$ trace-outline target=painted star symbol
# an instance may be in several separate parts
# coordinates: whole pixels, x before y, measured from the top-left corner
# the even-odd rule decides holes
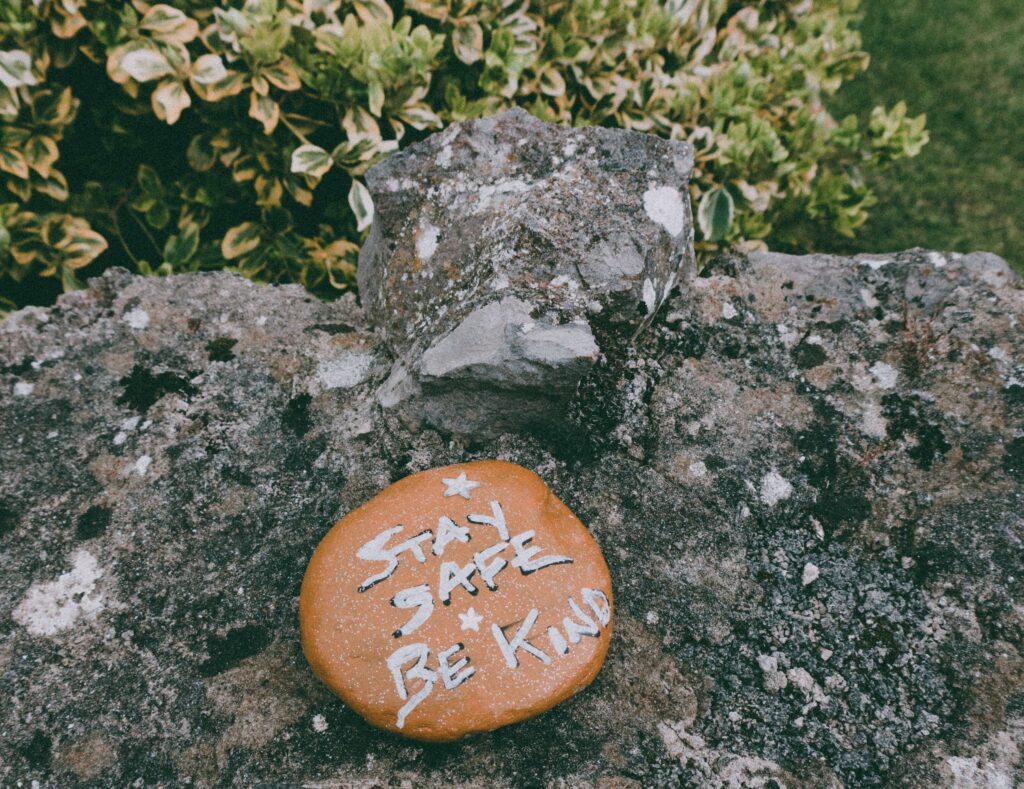
[[[465,613],[458,614],[462,631],[470,630],[477,631],[480,623],[483,617],[475,612],[474,608],[470,607]]]
[[[465,472],[461,472],[457,478],[442,480],[446,487],[444,497],[459,495],[466,499],[470,499],[470,492],[475,488],[479,487],[480,483],[468,479]]]

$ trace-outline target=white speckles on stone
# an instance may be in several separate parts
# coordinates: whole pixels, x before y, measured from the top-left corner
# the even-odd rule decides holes
[[[267,323],[268,317],[264,315],[259,315],[255,322],[257,326],[262,327]]]
[[[692,718],[688,721],[663,720],[657,724],[657,730],[667,753],[692,769],[699,775],[710,777],[702,785],[729,787],[750,786],[785,785],[785,774],[777,764],[761,758],[745,756],[711,748],[699,734],[688,732],[688,727],[692,722]]]
[[[429,219],[424,216],[420,218],[418,231],[416,236],[415,247],[416,255],[420,261],[425,262],[431,258],[436,250],[438,245],[439,229],[431,223]]]
[[[860,424],[861,429],[865,434],[878,439],[886,438],[887,430],[887,422],[882,414],[880,404],[873,401],[866,401],[863,406],[862,416]]]
[[[1001,346],[992,346],[988,352],[988,356],[993,360],[1005,363],[1009,363],[1011,360],[1009,355]]]
[[[830,649],[824,648],[820,650],[820,655],[822,660],[827,662],[831,657],[835,653]]]
[[[347,389],[352,388],[364,382],[368,379],[374,363],[374,354],[365,352],[349,352],[342,356],[321,361],[317,370],[317,380],[326,389]]]
[[[662,299],[663,301],[667,299],[676,281],[676,272],[672,271],[669,275],[665,284],[663,291]]]
[[[706,476],[707,472],[706,464],[702,461],[695,461],[689,465],[688,470],[691,477],[700,478]]]
[[[823,340],[821,336],[816,334],[814,334],[807,337],[804,341],[807,345],[823,346]]]
[[[146,311],[141,309],[136,308],[124,314],[122,320],[131,328],[137,330],[143,330],[147,328],[150,321],[150,317]]]
[[[866,307],[873,309],[881,305],[875,297],[872,291],[868,288],[861,288],[859,294]]]
[[[798,333],[795,330],[783,323],[777,323],[776,327],[779,337],[785,347],[789,348],[795,346],[799,339]]]
[[[785,673],[779,670],[777,654],[770,655],[762,654],[757,657],[757,662],[760,669],[763,673],[763,679],[766,689],[777,692],[783,689],[789,684]]]
[[[824,698],[824,697],[812,675],[805,669],[798,667],[790,668],[786,673],[786,677],[789,683],[800,690],[809,698]]]
[[[766,673],[764,676],[764,685],[767,690],[771,691],[778,692],[784,689],[788,686],[788,681],[787,676],[784,672],[778,671]]]
[[[877,270],[891,263],[893,260],[886,258],[857,258],[858,262],[866,265],[873,270]]]
[[[19,381],[14,384],[13,391],[14,395],[20,397],[26,397],[31,395],[34,390],[34,384],[27,382]]]
[[[767,472],[762,478],[759,495],[762,502],[769,507],[773,507],[781,501],[789,498],[792,493],[792,486],[790,482],[775,471]]]
[[[119,446],[125,443],[128,437],[126,432],[120,431],[115,435],[113,439],[113,443],[115,446]]]
[[[62,574],[54,581],[33,584],[12,613],[14,619],[32,634],[39,636],[51,636],[71,628],[81,618],[92,619],[103,609],[103,596],[96,591],[96,583],[103,573],[94,556],[85,550],[79,550],[71,557],[72,569]]]
[[[126,431],[130,431],[135,429],[139,424],[141,418],[138,416],[134,416],[124,419],[121,423],[121,429]]]
[[[452,148],[450,144],[445,144],[436,157],[436,161],[439,167],[447,168],[451,163],[453,152]]]
[[[643,301],[647,309],[648,316],[654,312],[657,302],[657,293],[653,282],[649,279],[645,279],[643,284],[642,295]]]
[[[660,619],[659,615],[656,611],[650,610],[645,614],[645,621],[650,625],[657,625]]]
[[[728,320],[735,318],[739,313],[729,300],[722,304],[722,315],[723,319]]]
[[[946,761],[953,776],[953,781],[950,785],[951,789],[1013,789],[1015,780],[1012,773],[1012,768],[1006,768],[989,761],[981,762],[978,757],[968,758],[956,756],[949,756]]]
[[[643,195],[644,209],[650,219],[664,228],[671,236],[675,237],[681,233],[685,224],[685,207],[681,196],[678,190],[672,187],[663,186],[649,188]]]
[[[878,361],[870,368],[870,372],[874,378],[878,388],[885,390],[895,388],[898,377],[898,371],[890,365],[884,362]]]
[[[936,268],[944,268],[947,263],[946,257],[942,254],[934,251],[928,253],[927,257],[930,263]]]
[[[137,459],[135,463],[130,466],[127,471],[129,473],[135,473],[139,476],[145,476],[152,461],[151,457],[144,454]]]
[[[820,576],[820,569],[814,564],[809,562],[804,565],[802,576],[802,585],[807,586],[815,581]]]
[[[329,727],[327,720],[323,714],[315,714],[312,720],[312,728],[317,733],[323,733],[327,731]]]
[[[488,184],[480,188],[478,194],[478,200],[474,207],[474,212],[479,212],[490,208],[496,196],[500,197],[507,194],[516,194],[529,191],[533,186],[522,179],[513,179],[500,182],[492,185]]]

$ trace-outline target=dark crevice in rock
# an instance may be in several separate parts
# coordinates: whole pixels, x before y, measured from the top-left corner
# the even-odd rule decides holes
[[[223,636],[208,636],[207,644],[208,659],[201,664],[198,669],[201,676],[212,677],[236,666],[244,660],[261,652],[273,640],[273,635],[265,626],[255,625],[246,625],[229,631]]]
[[[111,522],[112,512],[108,506],[94,505],[78,517],[76,527],[76,534],[78,538],[83,540],[92,539],[103,534]]]
[[[1020,436],[1011,441],[1007,444],[1003,454],[1002,467],[1006,474],[1017,479],[1024,479],[1024,436]]]
[[[0,538],[4,537],[8,534],[13,532],[19,522],[20,518],[12,502],[0,500]]]
[[[285,406],[281,421],[282,427],[289,433],[299,437],[306,435],[311,430],[313,423],[309,409],[312,399],[309,394],[300,394],[290,399]]]
[[[23,746],[21,752],[30,767],[36,769],[44,769],[50,766],[52,759],[52,739],[43,730],[37,729],[30,740]]]
[[[128,405],[143,414],[162,397],[170,393],[177,393],[188,397],[197,394],[198,389],[188,381],[197,374],[190,372],[188,378],[167,371],[155,373],[149,368],[137,364],[129,375],[121,379],[119,383],[126,388],[116,402],[120,405]]]
[[[229,337],[219,337],[210,341],[206,346],[208,357],[211,362],[227,362],[235,359],[235,354],[232,350],[239,340]]]
[[[32,369],[32,358],[26,357],[19,363],[4,366],[0,366],[0,373],[11,374],[11,375],[20,376],[28,372]]]
[[[828,358],[828,356],[824,349],[818,344],[809,343],[805,338],[792,350],[792,358],[797,367],[804,370],[816,367],[826,362]]]
[[[310,326],[305,329],[306,332],[320,331],[330,335],[347,334],[356,331],[355,327],[348,323],[318,323]]]
[[[920,468],[928,469],[951,449],[952,445],[947,441],[944,433],[937,423],[939,418],[932,407],[918,396],[914,394],[903,396],[892,392],[882,398],[883,415],[889,420],[887,432],[890,439],[895,440],[912,437],[916,442],[907,449],[908,456],[914,459]]]

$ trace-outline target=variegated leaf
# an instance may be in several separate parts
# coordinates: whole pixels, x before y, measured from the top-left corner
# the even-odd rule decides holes
[[[9,148],[0,149],[0,171],[8,173],[20,179],[29,179],[29,167],[20,151]]]
[[[191,99],[183,84],[175,80],[165,80],[157,87],[152,96],[152,104],[154,112],[158,118],[165,121],[170,125],[176,123],[184,109],[191,105]]]
[[[54,35],[60,39],[69,39],[74,37],[86,24],[86,20],[83,14],[77,11],[73,14],[61,9],[56,11],[50,21],[51,29]]]
[[[184,44],[190,42],[198,35],[199,29],[198,23],[179,10],[167,5],[159,4],[150,7],[146,12],[140,24],[140,28],[160,40]]]
[[[108,245],[104,237],[90,227],[85,220],[76,218],[67,224],[67,235],[55,245],[62,255],[61,264],[65,268],[74,270],[86,266],[107,249]]]
[[[59,151],[56,142],[51,138],[37,134],[29,139],[23,148],[24,157],[28,166],[44,178],[50,175],[53,165],[59,157]]]
[[[59,171],[51,171],[50,175],[45,178],[40,182],[33,184],[36,190],[46,195],[59,202],[65,202],[68,198],[68,186],[66,178]]]
[[[393,23],[393,13],[388,3],[383,0],[355,0],[353,3],[354,9],[361,20],[366,24],[371,24],[375,22],[381,22],[386,23],[390,27]]]
[[[554,97],[563,96],[566,90],[566,84],[564,79],[554,66],[549,66],[541,72],[539,80],[540,89],[543,94]]]
[[[462,62],[468,65],[474,63],[483,58],[484,54],[484,34],[481,25],[476,21],[472,19],[468,21],[463,20],[457,25],[452,34],[452,43],[455,54]]]
[[[704,194],[698,208],[698,221],[704,240],[711,241],[720,241],[724,239],[733,221],[735,207],[733,199],[727,190],[720,188],[715,188]]]
[[[7,51],[0,51],[0,83],[11,90],[23,86],[34,85],[38,82],[32,71],[32,61],[30,56],[27,52],[20,50],[11,50]]]
[[[16,90],[8,88],[4,85],[0,85],[0,117],[15,117],[18,113],[20,104],[18,100]]]
[[[348,197],[348,201],[357,221],[357,230],[361,232],[373,222],[374,208],[372,198],[367,188],[360,181],[353,179]]]
[[[191,78],[198,84],[207,86],[212,85],[227,77],[228,73],[220,55],[214,54],[204,54],[197,59],[191,68]]]
[[[252,222],[245,222],[228,230],[221,244],[221,251],[224,258],[228,260],[233,260],[243,256],[257,248],[261,242],[259,225]]]
[[[413,127],[419,130],[430,128],[441,128],[443,124],[440,118],[431,110],[425,105],[403,107],[399,114],[399,117]]]
[[[158,79],[173,73],[173,69],[165,56],[159,51],[154,48],[145,47],[131,50],[125,53],[119,62],[119,69],[137,82],[142,83]]]
[[[303,144],[294,150],[291,157],[291,172],[310,175],[314,178],[319,179],[330,170],[333,161],[327,151],[313,144]]]
[[[228,97],[238,95],[246,87],[246,79],[243,74],[233,71],[228,71],[224,77],[213,84],[205,85],[198,83],[193,79],[191,83],[193,88],[199,97],[205,101],[216,102]]]
[[[286,57],[277,63],[267,67],[262,70],[262,75],[271,83],[280,89],[286,91],[293,91],[297,90],[301,87],[301,83],[299,75],[293,64]]]
[[[370,111],[374,116],[380,117],[383,107],[385,96],[384,89],[381,83],[376,81],[371,83],[367,86],[369,106]]]
[[[164,262],[168,263],[173,269],[177,269],[185,265],[196,253],[199,243],[199,226],[190,223],[177,234],[170,236],[164,246],[163,253]]]
[[[381,137],[378,123],[369,112],[361,106],[357,105],[347,110],[342,120],[341,124],[346,133],[348,140],[353,144],[363,140],[378,141]]]
[[[273,132],[277,125],[279,120],[280,110],[279,105],[271,98],[267,96],[260,96],[254,92],[250,94],[250,101],[249,116],[257,120],[263,125],[264,133],[269,135]]]

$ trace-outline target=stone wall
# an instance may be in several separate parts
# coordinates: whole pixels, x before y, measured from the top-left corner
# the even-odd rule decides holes
[[[322,304],[295,287],[261,287],[224,272],[147,280],[113,270],[49,309],[25,308],[0,324],[0,784],[66,786],[247,785],[386,786],[1010,786],[1021,782],[1024,727],[1024,567],[1024,285],[998,257],[920,251],[852,259],[769,254],[724,258],[696,277],[688,250],[687,150],[625,133],[540,131],[518,149],[526,118],[514,116],[443,134],[381,167],[370,182],[379,193],[394,178],[405,201],[393,214],[384,198],[362,285],[370,317],[349,297]],[[331,523],[391,482],[423,468],[492,456],[535,469],[590,528],[607,556],[616,591],[615,633],[607,662],[593,686],[541,718],[451,745],[423,745],[374,731],[314,680],[300,652],[295,606],[305,562]],[[461,213],[441,214],[421,184],[441,190],[463,182]],[[445,288],[391,287],[423,270],[448,283]],[[491,145],[507,152],[490,171],[478,162]],[[616,200],[601,204],[598,172],[607,172]],[[483,362],[458,364],[485,334]],[[457,333],[483,309],[487,331]],[[519,161],[511,150],[547,151],[546,158]],[[537,253],[501,257],[529,241]]]

